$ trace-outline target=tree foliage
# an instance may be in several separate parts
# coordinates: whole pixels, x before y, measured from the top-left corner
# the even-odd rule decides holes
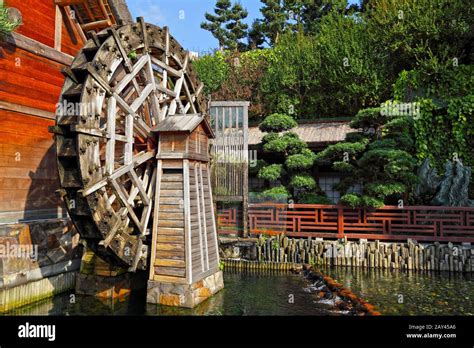
[[[262,132],[276,132],[287,131],[297,126],[297,122],[292,118],[284,114],[272,114],[267,117],[260,123],[259,128]]]
[[[352,135],[344,142],[332,145],[316,155],[316,160],[320,163],[331,163],[334,170],[350,174],[343,178],[337,186],[338,190],[342,192],[341,202],[351,207],[359,206],[370,207],[379,207],[385,204],[397,204],[400,199],[407,203],[411,191],[416,181],[415,169],[417,162],[414,154],[414,142],[409,143],[406,139],[413,139],[413,119],[408,116],[397,115],[383,116],[380,109],[373,108],[368,110],[361,110],[351,123],[351,127],[359,131],[359,138]],[[363,192],[359,194],[353,192],[354,185],[361,185]],[[395,120],[406,125],[404,127],[395,127]]]
[[[206,93],[211,94],[211,100],[241,100],[250,101],[249,114],[249,119],[260,119],[269,114],[269,109],[263,92],[260,88],[260,83],[266,72],[269,58],[274,51],[266,49],[242,52],[232,51],[217,52],[212,55],[206,55],[193,62],[196,68],[199,76],[205,86]]]
[[[240,41],[247,36],[248,25],[242,21],[248,16],[248,12],[244,9],[240,3],[236,3],[232,4],[230,0],[217,0],[215,5],[214,14],[206,13],[205,14],[206,21],[201,23],[201,28],[209,31],[219,42],[219,47],[221,50],[226,49],[234,50],[238,49],[242,50],[246,48],[246,45]]]
[[[263,151],[272,155],[268,157],[272,163],[262,166],[257,174],[259,178],[266,180],[267,187],[262,194],[264,197],[268,197],[267,193],[275,187],[283,187],[288,194],[292,193],[294,198],[298,201],[301,199],[306,201],[315,200],[317,195],[321,201],[321,192],[313,176],[310,171],[314,164],[316,156],[308,147],[306,143],[301,140],[298,135],[290,131],[296,124],[295,120],[288,115],[282,114],[273,114],[266,117],[259,126],[262,132],[267,132],[262,139],[262,145]]]
[[[17,27],[21,25],[21,21],[20,19],[16,20],[12,20],[10,17],[9,11],[7,7],[6,7],[2,4],[0,4],[0,36],[3,36],[9,34],[14,31]]]
[[[222,52],[219,51],[212,55],[206,55],[195,61],[193,64],[197,71],[201,80],[204,84],[204,90],[206,94],[210,94],[215,92],[219,90],[224,82],[227,81],[229,73],[229,67]]]

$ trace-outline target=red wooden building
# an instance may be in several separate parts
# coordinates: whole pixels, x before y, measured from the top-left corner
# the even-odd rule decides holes
[[[66,214],[62,207],[62,202],[55,192],[58,188],[57,170],[52,136],[48,131],[48,126],[54,125],[55,111],[64,79],[62,69],[70,64],[73,58],[84,44],[88,31],[98,31],[114,24],[130,22],[132,20],[124,0],[4,0],[4,6],[8,8],[13,17],[21,16],[22,24],[13,34],[0,38],[0,223],[4,224],[62,217]]]
[[[31,247],[33,258],[19,258],[9,254],[0,256],[0,312],[6,312],[12,309],[73,288],[75,283],[75,274],[81,262],[81,250],[78,246],[79,235],[71,227],[61,200],[55,192],[59,187],[54,140],[47,127],[55,124],[55,112],[64,80],[62,70],[71,64],[73,57],[84,44],[88,31],[98,31],[112,25],[132,21],[124,0],[4,0],[3,4],[12,18],[22,18],[22,24],[13,33],[0,38],[0,245]]]

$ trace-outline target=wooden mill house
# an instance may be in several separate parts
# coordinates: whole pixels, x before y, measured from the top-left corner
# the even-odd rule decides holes
[[[39,298],[50,296],[54,293],[67,290],[74,286],[74,271],[79,268],[80,254],[77,249],[78,236],[71,231],[71,224],[67,222],[65,209],[56,191],[59,187],[56,164],[56,157],[52,134],[48,133],[48,126],[54,125],[56,109],[64,79],[62,71],[71,64],[73,58],[84,44],[89,32],[96,32],[113,25],[131,22],[132,18],[124,0],[3,0],[3,6],[7,7],[12,18],[21,18],[22,24],[13,33],[0,38],[0,243],[37,245],[38,262],[22,263],[7,259],[0,259],[0,312],[30,302],[32,298],[27,295],[19,296],[20,292],[27,294],[36,292]]]

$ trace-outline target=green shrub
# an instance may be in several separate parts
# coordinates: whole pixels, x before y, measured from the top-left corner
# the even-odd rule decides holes
[[[279,133],[266,133],[262,138],[262,143],[268,143],[281,137]]]
[[[371,208],[380,208],[384,206],[384,201],[370,196],[365,195],[361,196],[353,193],[349,193],[342,196],[340,200],[340,203],[354,209],[358,207]]]
[[[288,156],[285,162],[286,167],[290,170],[296,171],[299,170],[306,170],[311,168],[314,164],[315,159],[316,155],[310,150],[308,149],[304,149],[301,153]]]
[[[283,139],[286,143],[286,154],[289,155],[298,154],[307,149],[308,145],[304,141],[300,140],[298,136],[293,136],[294,133],[289,132],[282,136]]]
[[[274,135],[264,138],[265,142],[264,143],[263,148],[265,152],[274,152],[281,153],[286,155],[297,154],[307,148],[307,144],[299,138],[296,134],[291,132],[287,132],[282,135],[279,135],[275,133],[269,133]]]
[[[222,52],[218,51],[214,54],[205,55],[193,62],[193,65],[196,69],[198,75],[200,79],[204,84],[204,92],[208,94],[212,93],[220,89],[223,83],[227,79],[229,72],[229,68],[227,64],[224,56]]]
[[[305,204],[314,204],[331,205],[332,203],[329,199],[328,197],[319,194],[319,195],[315,193],[306,193],[302,194],[297,197],[298,201],[298,203]]]
[[[289,115],[279,114],[273,114],[265,118],[265,119],[260,125],[260,129],[265,132],[270,132],[263,136],[262,143],[263,152],[271,153],[267,160],[274,163],[265,166],[259,170],[258,177],[266,180],[268,185],[277,180],[281,183],[281,187],[276,189],[272,188],[264,192],[272,194],[276,191],[280,194],[279,190],[283,187],[286,193],[290,193],[287,188],[291,188],[293,193],[297,190],[299,195],[303,191],[311,191],[317,188],[317,184],[313,177],[307,172],[314,164],[316,156],[308,147],[306,143],[300,139],[296,133],[288,131],[298,125]]]
[[[261,193],[260,192],[259,198],[263,200],[276,201],[287,201],[289,197],[290,196],[288,191],[283,185],[279,185],[265,190]]]
[[[322,164],[329,164],[333,161],[339,161],[344,160],[344,156],[347,154],[350,158],[361,153],[366,149],[369,139],[363,137],[360,142],[342,142],[329,146],[322,151],[316,154],[316,159],[317,163]]]
[[[365,186],[365,191],[373,196],[375,196],[382,199],[388,196],[396,194],[401,194],[407,191],[407,187],[400,183],[370,183]]]
[[[370,130],[372,128],[376,130],[383,124],[387,122],[387,116],[381,114],[381,108],[377,107],[378,108],[373,108],[363,109],[358,112],[355,118],[351,121],[350,126],[351,128],[356,129]]]
[[[354,165],[350,164],[349,162],[343,161],[335,161],[337,162],[333,162],[333,169],[337,171],[349,173],[354,171]]]
[[[258,161],[257,159],[255,166],[251,166],[249,162],[249,174],[253,175],[257,175],[261,168],[265,167],[267,164],[268,163],[264,160],[259,159]]]
[[[259,128],[262,132],[280,132],[289,130],[297,126],[297,122],[291,117],[287,115],[275,113],[268,116],[260,123]]]
[[[277,134],[276,135],[268,138],[272,139],[263,144],[263,150],[266,152],[270,152],[285,153],[288,145],[286,139],[281,136]],[[267,137],[266,140],[268,139]]]
[[[361,198],[361,205],[366,208],[372,208],[376,209],[381,208],[384,206],[384,201],[381,199],[365,195],[364,194]]]
[[[343,195],[340,199],[340,203],[349,207],[353,209],[361,205],[361,198],[359,195],[351,193],[350,193]]]
[[[290,182],[290,186],[296,189],[304,190],[309,191],[313,190],[316,188],[317,184],[315,180],[311,175],[307,174],[298,174],[293,176],[292,175]]]
[[[284,169],[282,164],[272,164],[261,168],[258,173],[258,178],[267,180],[271,182],[275,181],[281,178],[285,173]]]

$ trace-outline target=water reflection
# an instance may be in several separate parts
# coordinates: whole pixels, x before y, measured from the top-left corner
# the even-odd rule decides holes
[[[120,300],[100,300],[96,298],[87,296],[75,296],[75,303],[71,303],[71,294],[62,294],[40,303],[22,308],[8,314],[11,315],[239,315],[331,315],[324,306],[314,303],[314,297],[302,290],[309,285],[301,276],[297,275],[276,273],[258,274],[232,273],[224,272],[225,288],[213,297],[205,301],[193,309],[187,309],[154,305],[145,303],[146,293],[135,293],[133,297]]]
[[[71,293],[62,294],[47,300],[15,310],[6,315],[151,315],[170,315],[285,315],[293,316],[304,315],[342,315],[323,302],[316,303],[314,295],[305,291],[308,287],[308,282],[300,276],[296,275],[276,273],[233,273],[226,271],[224,275],[225,281],[225,289],[193,309],[187,309],[145,304],[146,295],[145,291],[133,293],[131,297],[113,300],[102,300],[88,296],[75,296]],[[474,276],[466,274],[404,272],[385,270],[337,267],[321,269],[365,300],[373,304],[384,315],[474,315]]]

